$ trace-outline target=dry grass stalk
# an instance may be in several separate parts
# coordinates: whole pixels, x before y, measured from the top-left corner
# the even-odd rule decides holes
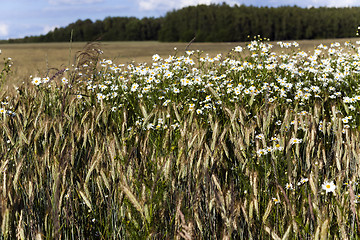
[[[323,240],[327,240],[328,236],[329,218],[328,220],[328,217],[321,225],[320,239]]]
[[[267,233],[271,236],[273,240],[280,240],[282,239],[278,236],[279,235],[275,233],[270,227],[266,226],[264,228]]]

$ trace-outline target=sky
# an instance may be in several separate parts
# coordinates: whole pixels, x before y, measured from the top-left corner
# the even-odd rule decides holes
[[[45,34],[57,27],[64,27],[74,22],[79,19],[102,20],[108,16],[135,17],[139,18],[148,17],[156,17],[165,16],[166,12],[182,8],[187,6],[201,4],[218,4],[225,2],[231,6],[235,4],[239,5],[243,4],[247,6],[264,6],[273,7],[284,6],[315,7],[345,7],[360,6],[360,0],[263,0],[0,0],[0,39],[19,38],[36,35]]]

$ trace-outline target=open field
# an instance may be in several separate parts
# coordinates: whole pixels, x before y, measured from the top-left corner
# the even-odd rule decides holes
[[[237,47],[227,57],[207,57],[199,58],[190,52],[169,58],[169,52],[148,52],[147,60],[155,53],[160,53],[163,57],[155,55],[152,64],[132,64],[116,65],[110,60],[95,61],[97,52],[88,48],[85,62],[51,77],[33,77],[12,91],[0,94],[0,239],[7,239],[224,239],[289,239],[360,239],[360,51],[359,44],[325,42],[314,51],[308,51],[321,42],[309,41],[305,52],[295,44],[289,44],[285,54],[260,40],[254,40],[245,48]],[[210,51],[219,52],[219,45],[205,45]],[[8,69],[6,64],[0,75],[0,82]],[[166,46],[158,43],[141,43],[145,45]],[[224,52],[234,47],[224,44]],[[124,53],[113,53],[120,60]],[[136,57],[144,57],[140,51]],[[186,45],[175,45],[180,49]],[[170,52],[174,45],[168,45]]]
[[[0,47],[2,53],[1,57],[11,57],[14,63],[13,70],[14,74],[10,83],[17,83],[27,79],[31,75],[45,76],[48,68],[54,68],[59,69],[74,62],[75,54],[83,49],[86,43],[82,42],[77,42],[73,43],[45,43],[23,44],[1,44]],[[152,41],[145,42],[101,42],[98,46],[104,53],[102,58],[113,60],[116,64],[134,62],[151,62],[151,58],[153,54],[158,54],[163,57],[175,54],[174,47],[178,49],[179,54],[183,54],[184,50],[188,45],[188,43],[164,43]],[[211,56],[221,53],[225,55],[238,45],[245,46],[245,43],[238,42],[224,43],[198,43],[194,42],[188,48],[188,50],[199,50],[203,51]],[[328,45],[333,42],[338,42],[343,43],[347,41],[355,42],[358,38],[350,39],[338,39],[316,40],[304,40],[298,41],[303,51],[311,51],[316,46],[322,43]],[[281,50],[275,42],[271,42],[274,46],[275,51]]]

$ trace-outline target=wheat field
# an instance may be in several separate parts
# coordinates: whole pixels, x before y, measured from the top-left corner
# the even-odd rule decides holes
[[[46,64],[36,70],[43,63],[43,58],[31,68],[16,68],[16,64],[25,65],[16,54],[11,60],[7,60],[10,49],[0,45],[5,60],[0,75],[1,88],[0,102],[0,239],[281,239],[360,239],[360,188],[360,125],[360,49],[358,39],[326,42],[304,41],[305,49],[298,41],[273,43],[261,38],[255,38],[249,43],[193,45],[185,51],[187,44],[171,43],[121,43],[138,53],[121,53],[96,44],[76,45],[57,56],[59,62],[51,64],[50,57],[57,51],[54,44],[49,46]],[[15,81],[19,81],[11,92],[7,88]],[[22,83],[15,77],[24,73]],[[111,52],[113,59],[103,57]],[[33,55],[42,56],[41,50]],[[142,44],[146,50],[140,51]]]

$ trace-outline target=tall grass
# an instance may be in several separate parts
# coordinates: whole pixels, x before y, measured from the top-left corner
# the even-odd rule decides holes
[[[208,57],[200,52],[187,51],[184,56],[173,56],[166,59],[154,54],[152,65],[114,65],[110,60],[99,60],[97,47],[91,46],[78,56],[74,68],[64,69],[19,87],[16,94],[1,96],[3,112],[0,123],[0,180],[0,206],[1,238],[6,239],[328,239],[358,239],[360,231],[358,198],[359,158],[358,95],[359,59],[356,47],[349,43],[343,48],[335,44],[328,47],[320,46],[312,54],[284,48],[297,44],[282,43],[285,52],[278,55],[271,52],[271,45],[258,39],[247,46],[249,53],[245,54],[238,47],[227,56]],[[322,186],[326,181],[334,183],[337,187],[327,193]]]

